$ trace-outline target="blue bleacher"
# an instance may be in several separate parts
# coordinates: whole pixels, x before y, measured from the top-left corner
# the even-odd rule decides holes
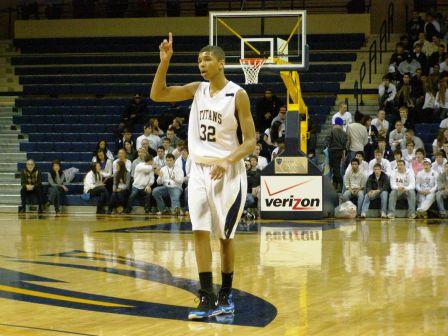
[[[41,171],[46,172],[50,170],[52,160],[61,159],[63,168],[76,167],[80,172],[69,186],[69,193],[66,198],[69,205],[95,204],[81,200],[83,176],[90,166],[94,148],[99,140],[106,140],[110,149],[115,150],[114,138],[112,133],[129,101],[132,94],[139,93],[147,97],[160,57],[153,51],[158,49],[159,37],[116,37],[110,38],[28,39],[15,40],[16,47],[20,49],[21,55],[11,57],[15,72],[24,88],[24,94],[16,100],[16,106],[20,108],[22,115],[14,117],[14,123],[20,125],[22,134],[28,134],[28,142],[21,142],[20,149],[33,159]],[[307,40],[311,49],[309,71],[300,76],[305,102],[308,106],[310,118],[318,127],[324,123],[334,104],[341,83],[351,69],[350,63],[356,60],[356,51],[346,53],[346,49],[355,50],[363,46],[365,38],[363,34],[333,34],[329,35],[308,35]],[[208,37],[180,37],[176,37],[176,49],[191,53],[174,55],[167,81],[178,85],[202,79],[198,73],[196,62],[197,45],[207,45]],[[278,93],[284,100],[284,85],[278,75],[261,71],[260,80],[264,85],[244,86],[251,97],[251,109],[255,110],[256,100],[267,87]],[[171,106],[165,103],[156,103],[146,99],[151,116],[163,117]],[[228,78],[240,84],[245,80],[241,72],[228,72]],[[223,46],[228,50],[240,50],[239,41],[225,41]],[[192,101],[179,103],[182,109],[187,110]],[[18,163],[18,169],[24,169],[24,163]],[[330,54],[319,50],[334,50]],[[142,129],[139,124],[135,129]]]

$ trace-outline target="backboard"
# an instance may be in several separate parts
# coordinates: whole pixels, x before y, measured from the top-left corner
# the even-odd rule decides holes
[[[266,60],[262,68],[280,71],[285,70],[289,71],[307,69],[308,65],[308,50],[306,42],[306,10],[291,10],[289,11],[255,11],[209,12],[209,44],[220,46],[226,53],[226,69],[241,69],[240,59],[249,58],[265,58]]]

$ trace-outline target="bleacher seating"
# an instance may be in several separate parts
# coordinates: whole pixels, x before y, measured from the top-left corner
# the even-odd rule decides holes
[[[21,151],[27,152],[27,157],[35,160],[42,171],[48,171],[52,160],[57,158],[62,160],[63,168],[76,167],[80,172],[71,186],[66,202],[71,205],[87,204],[80,199],[82,175],[88,169],[96,142],[102,139],[107,141],[110,149],[114,149],[113,129],[118,124],[121,114],[130,100],[131,95],[138,93],[147,96],[159,59],[157,49],[162,37],[112,38],[25,39],[15,40],[16,47],[20,49],[21,55],[12,58],[12,63],[23,87],[23,96],[17,99],[16,106],[20,108],[22,115],[14,117],[14,123],[21,126],[21,132],[28,135],[28,142],[21,142]],[[309,109],[310,117],[318,127],[323,124],[335,101],[340,85],[351,68],[350,62],[356,60],[356,53],[346,51],[359,49],[364,43],[364,34],[335,34],[331,35],[308,35],[307,40],[312,51],[310,57],[311,65],[308,72],[301,74],[301,83],[305,101]],[[169,72],[168,83],[179,84],[200,80],[196,63],[198,46],[208,44],[208,37],[185,37],[176,37],[176,50]],[[284,85],[277,74],[261,72],[260,79],[261,85],[245,86],[251,97],[252,109],[255,110],[256,100],[267,86],[284,98]],[[169,105],[148,101],[150,115],[160,117],[165,115]],[[242,72],[228,72],[228,78],[238,83],[244,82]],[[226,50],[239,50],[239,41],[228,40]],[[189,101],[180,105],[184,108],[189,107]],[[19,163],[18,168],[23,170],[24,164]]]

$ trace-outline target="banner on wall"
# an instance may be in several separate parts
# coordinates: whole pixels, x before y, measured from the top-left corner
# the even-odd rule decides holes
[[[261,176],[261,211],[282,211],[302,212],[323,211],[323,201],[322,176],[305,176]]]

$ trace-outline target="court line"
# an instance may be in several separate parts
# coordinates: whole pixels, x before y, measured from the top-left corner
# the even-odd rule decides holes
[[[89,336],[98,336],[98,335],[82,333],[66,331],[54,329],[41,328],[37,327],[22,326],[18,325],[6,324],[0,323],[0,326],[6,326],[19,328],[28,329],[38,330],[47,331],[59,332],[60,333],[76,335]]]

